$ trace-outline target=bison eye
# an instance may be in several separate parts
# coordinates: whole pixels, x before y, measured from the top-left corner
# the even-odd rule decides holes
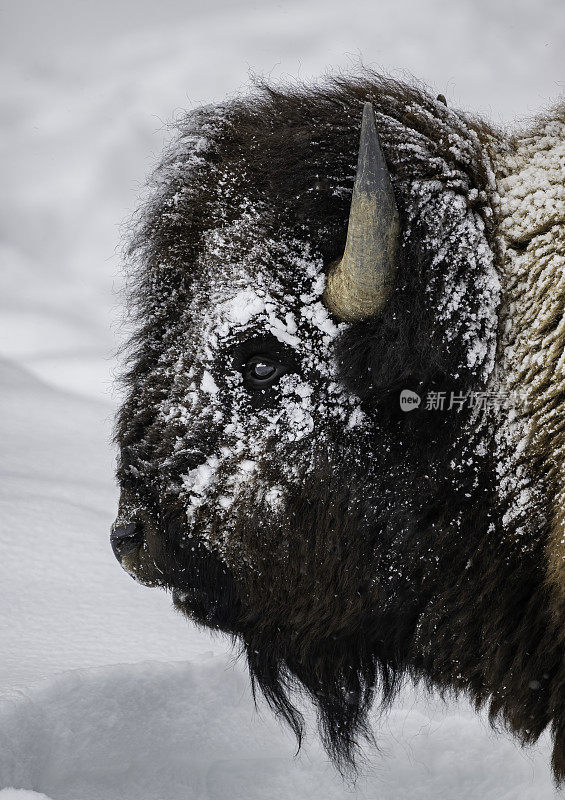
[[[271,357],[257,354],[251,357],[244,363],[243,374],[244,378],[247,384],[253,387],[265,387],[274,383],[287,370],[281,363],[272,359]]]

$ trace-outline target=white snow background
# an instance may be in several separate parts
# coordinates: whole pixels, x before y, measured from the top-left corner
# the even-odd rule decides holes
[[[381,752],[371,752],[356,786],[344,784],[330,765],[313,734],[297,759],[293,739],[264,708],[254,711],[244,665],[235,662],[225,642],[200,631],[172,611],[166,593],[139,587],[120,569],[109,548],[108,533],[116,509],[111,428],[117,397],[112,392],[113,353],[119,340],[120,224],[133,210],[139,190],[167,135],[164,124],[180,110],[242,91],[251,70],[277,78],[310,78],[330,67],[352,67],[359,59],[388,71],[408,70],[447,96],[448,103],[487,115],[498,124],[537,112],[562,91],[565,14],[561,0],[393,0],[349,1],[195,0],[0,0],[0,266],[0,800],[28,800],[47,796],[53,800],[264,800],[356,798],[391,800],[544,800],[553,796],[547,739],[525,753],[505,735],[496,736],[465,702],[444,705],[407,689],[378,729]]]

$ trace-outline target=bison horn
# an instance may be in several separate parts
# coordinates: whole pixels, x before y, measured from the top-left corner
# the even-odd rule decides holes
[[[357,170],[351,205],[344,256],[330,267],[324,297],[325,306],[342,321],[354,321],[376,315],[383,309],[393,285],[400,226],[393,190],[389,174],[379,141],[372,104],[367,101],[364,105]]]

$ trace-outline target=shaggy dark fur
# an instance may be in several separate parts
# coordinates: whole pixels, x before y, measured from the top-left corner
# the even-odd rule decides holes
[[[552,615],[545,585],[545,508],[535,509],[526,534],[503,525],[505,510],[497,496],[492,444],[494,422],[489,412],[473,419],[470,410],[400,412],[399,390],[463,392],[485,388],[491,339],[485,307],[484,260],[475,256],[484,246],[496,268],[499,258],[491,196],[489,148],[498,146],[502,137],[483,123],[449,109],[421,89],[366,73],[359,79],[334,79],[319,87],[278,90],[262,85],[253,97],[198,111],[179,123],[179,139],[156,173],[152,198],[142,212],[130,255],[137,268],[133,298],[139,324],[131,348],[127,398],[118,416],[119,478],[123,492],[120,519],[140,519],[146,528],[146,549],[163,585],[175,590],[175,605],[201,623],[224,630],[244,645],[253,681],[300,737],[303,722],[291,702],[292,691],[305,689],[318,708],[324,743],[338,764],[345,768],[354,758],[359,734],[368,734],[367,715],[376,693],[386,706],[405,675],[443,693],[464,692],[525,743],[534,742],[549,724],[555,739],[553,767],[557,781],[565,778],[565,697],[561,620]],[[176,367],[190,326],[185,313],[200,281],[198,262],[207,231],[225,228],[251,206],[260,211],[265,239],[304,242],[326,266],[343,253],[356,160],[362,102],[374,103],[380,138],[391,172],[403,227],[402,252],[395,291],[380,318],[348,326],[335,341],[341,383],[360,400],[371,425],[359,436],[329,422],[318,450],[309,450],[311,439],[283,455],[309,465],[299,485],[288,485],[285,507],[275,522],[249,502],[236,509],[228,543],[221,547],[221,523],[212,500],[204,509],[217,537],[203,541],[198,522],[188,525],[179,480],[218,448],[224,434],[206,413],[206,397],[189,419],[162,420],[164,403],[182,403],[187,387]],[[292,296],[299,280],[282,249],[270,267]],[[459,307],[445,311],[445,295],[458,285],[465,287]],[[285,480],[273,457],[261,473],[275,485]],[[250,396],[250,407],[277,402],[276,392],[268,398]],[[477,342],[485,345],[479,358],[469,357]],[[533,476],[531,481],[543,490],[543,477]],[[277,344],[262,341],[260,351]],[[137,577],[150,581],[140,566]]]

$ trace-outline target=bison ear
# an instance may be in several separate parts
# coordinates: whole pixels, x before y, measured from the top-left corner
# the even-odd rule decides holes
[[[374,316],[381,312],[386,303],[394,282],[400,227],[399,218],[390,177],[377,133],[374,111],[371,102],[365,102],[363,112],[357,170],[351,205],[344,256],[330,267],[324,297],[325,306],[342,321],[354,321]]]

